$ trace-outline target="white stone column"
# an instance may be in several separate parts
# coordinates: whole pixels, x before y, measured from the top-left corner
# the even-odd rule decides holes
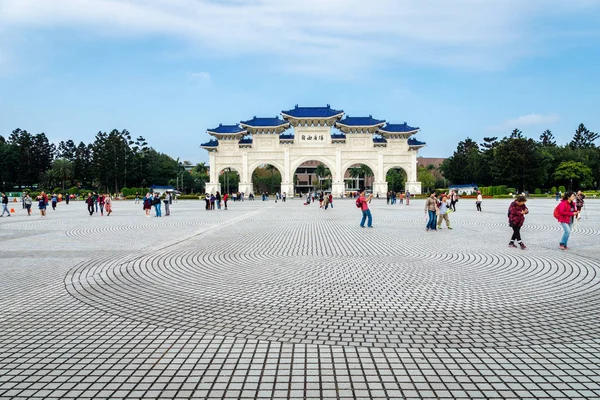
[[[375,181],[373,184],[373,194],[375,195],[384,196],[387,192],[387,183],[385,179],[384,168],[384,159],[383,152],[379,150],[378,154],[377,167],[376,171],[374,171]]]
[[[219,168],[216,161],[216,152],[212,150],[209,154],[209,163],[210,171],[209,176],[210,178],[209,183],[206,184],[206,192],[210,194],[215,194],[217,191],[221,192],[221,186],[218,180],[218,170]]]
[[[336,149],[336,155],[335,166],[333,170],[331,171],[333,180],[332,185],[332,195],[335,197],[339,197],[346,192],[345,191],[344,178],[342,168],[342,150],[339,146]]]
[[[417,151],[413,150],[409,150],[411,158],[411,162],[410,163],[411,167],[408,173],[408,180],[406,183],[405,190],[409,190],[411,194],[422,194],[421,182],[418,181],[417,174],[418,169],[417,166]]]

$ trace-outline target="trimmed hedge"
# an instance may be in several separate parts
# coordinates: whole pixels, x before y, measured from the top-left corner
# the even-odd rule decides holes
[[[514,197],[511,195],[503,194],[505,195],[494,195],[493,198],[498,199],[511,199]]]

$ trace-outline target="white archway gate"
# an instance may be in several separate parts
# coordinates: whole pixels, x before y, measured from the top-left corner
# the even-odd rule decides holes
[[[374,174],[373,192],[382,194],[387,192],[386,172],[391,168],[400,167],[406,171],[408,177],[405,189],[414,194],[421,194],[421,183],[417,181],[417,153],[426,144],[410,137],[420,130],[405,124],[391,124],[370,117],[343,117],[343,111],[328,107],[298,107],[281,113],[283,118],[255,118],[232,125],[222,125],[206,131],[215,138],[200,146],[209,151],[210,181],[206,186],[207,192],[214,193],[221,190],[217,173],[228,167],[240,171],[239,190],[247,195],[253,192],[252,173],[256,167],[269,163],[279,170],[282,178],[281,191],[294,194],[294,175],[297,168],[305,162],[313,160],[321,162],[330,169],[332,178],[332,195],[338,196],[345,192],[344,175],[348,168],[355,164],[364,164],[370,167]],[[294,133],[285,133],[291,126]],[[332,129],[337,128],[341,133]]]

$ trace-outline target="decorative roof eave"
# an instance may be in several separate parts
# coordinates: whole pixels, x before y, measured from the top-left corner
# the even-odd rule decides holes
[[[371,126],[350,126],[342,124],[338,122],[334,125],[343,132],[346,133],[372,133],[370,134],[378,133],[379,127],[385,123]]]
[[[378,132],[381,135],[387,139],[407,139],[411,136],[419,132],[420,130],[421,129],[412,130],[414,131],[404,132],[389,132],[384,130],[380,128]]]
[[[312,117],[310,118],[306,118],[292,119],[289,121],[291,126],[295,127],[298,126],[334,126],[338,118],[339,117],[323,118],[316,118]]]
[[[255,126],[247,125],[242,123],[240,124],[242,127],[246,128],[248,133],[257,134],[279,134],[283,132],[288,129],[290,124],[286,122],[287,123],[276,126]]]
[[[217,151],[218,149],[219,144],[218,141],[213,139],[208,142],[204,143],[201,144],[200,147],[210,152],[213,151]]]
[[[216,133],[208,131],[206,132],[208,133],[219,140],[238,140],[247,134],[248,132],[244,130],[244,131],[241,132],[236,134]]]

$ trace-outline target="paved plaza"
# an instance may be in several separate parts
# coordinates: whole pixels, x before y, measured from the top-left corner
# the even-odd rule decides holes
[[[507,248],[512,231],[507,224],[508,200],[484,200],[482,213],[476,213],[473,199],[461,199],[450,216],[453,229],[426,233],[422,199],[407,205],[388,206],[383,199],[371,202],[375,228],[359,228],[361,213],[351,200],[334,200],[335,209],[325,211],[296,199],[286,202],[229,202],[229,210],[204,211],[204,201],[181,201],[173,205],[171,217],[145,217],[141,206],[129,201],[115,203],[111,217],[88,216],[84,202],[61,204],[43,220],[36,211],[29,218],[19,206],[11,217],[0,218],[0,398],[175,398],[179,399],[226,398],[428,398],[600,398],[600,200],[589,199],[565,252],[557,249],[563,230],[552,216],[555,200],[531,199],[522,235],[528,250]]]

